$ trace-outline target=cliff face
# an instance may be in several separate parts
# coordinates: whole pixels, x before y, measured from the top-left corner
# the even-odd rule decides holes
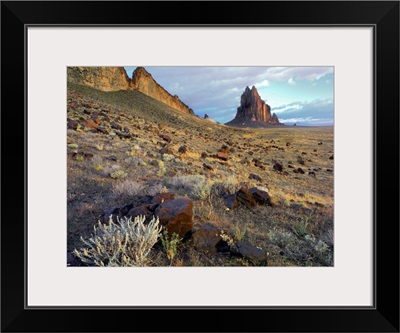
[[[123,67],[68,67],[67,70],[68,81],[75,83],[84,85],[89,86],[96,89],[104,91],[111,91],[128,90],[130,85],[130,81],[128,75]]]
[[[166,104],[176,109],[186,113],[194,114],[193,110],[181,101],[177,95],[173,96],[166,91],[163,87],[159,85],[147,71],[142,67],[137,67],[133,73],[131,81],[131,89],[137,90]]]
[[[96,89],[104,91],[137,90],[169,106],[185,113],[194,114],[193,110],[191,109],[178,98],[178,96],[173,96],[166,91],[163,87],[159,85],[147,71],[142,67],[137,67],[133,74],[132,79],[129,78],[124,68],[122,67],[67,67],[67,77],[68,81],[79,84],[89,86]]]
[[[271,111],[270,106],[263,101],[260,96],[255,86],[253,86],[251,90],[248,86],[241,96],[241,100],[240,105],[237,110],[237,114],[233,120],[227,123],[227,125],[237,125],[255,127],[259,127],[265,125],[280,125],[278,118],[275,113],[271,115]]]

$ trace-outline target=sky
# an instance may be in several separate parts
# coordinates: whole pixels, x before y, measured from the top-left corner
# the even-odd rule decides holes
[[[320,126],[333,125],[334,113],[334,74],[333,67],[183,67],[154,67],[146,66],[145,68],[160,85],[172,95],[178,95],[181,100],[194,110],[195,114],[204,117],[205,113],[211,118],[221,123],[226,123],[234,118],[240,103],[241,96],[247,85],[250,89],[254,85],[257,89],[260,96],[271,108],[271,113],[275,112],[280,121],[288,125]],[[125,67],[129,78],[136,67]]]

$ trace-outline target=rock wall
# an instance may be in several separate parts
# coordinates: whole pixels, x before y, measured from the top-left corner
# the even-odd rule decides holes
[[[79,84],[85,85],[99,90],[106,91],[111,91],[128,90],[130,86],[130,80],[124,68],[122,67],[67,67],[67,73],[68,81]]]
[[[133,73],[131,81],[131,89],[137,90],[166,104],[176,109],[186,113],[194,114],[193,110],[181,101],[177,95],[173,96],[170,94],[161,86],[154,80],[151,74],[146,71],[143,67],[137,67]]]
[[[180,111],[194,115],[194,111],[181,101],[178,96],[173,96],[167,92],[164,88],[157,83],[150,74],[142,67],[137,67],[132,76],[132,79],[129,78],[124,68],[125,67],[67,67],[67,81],[79,84],[84,85],[103,91],[137,90],[167,105]]]

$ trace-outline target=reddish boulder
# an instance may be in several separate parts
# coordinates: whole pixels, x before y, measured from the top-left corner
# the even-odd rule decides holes
[[[196,231],[192,234],[193,243],[195,248],[200,251],[210,252],[213,253],[217,252],[217,244],[222,241],[221,233],[221,229],[213,226],[205,226],[200,229]]]
[[[155,211],[155,215],[159,217],[160,224],[164,226],[171,236],[175,231],[180,237],[182,237],[191,230],[193,225],[193,201],[186,198],[180,198],[167,201],[165,201],[161,204],[158,207]]]
[[[242,205],[247,206],[245,207],[250,208],[256,206],[256,202],[254,199],[247,186],[243,186],[235,193],[238,202]]]
[[[217,157],[222,160],[225,161],[227,161],[229,156],[228,157],[228,153],[224,152],[221,152],[221,151],[217,153]]]
[[[83,120],[82,125],[85,126],[86,128],[90,128],[95,129],[99,126],[91,119],[89,119],[84,121]]]

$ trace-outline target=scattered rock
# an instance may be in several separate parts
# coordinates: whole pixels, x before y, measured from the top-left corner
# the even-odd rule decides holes
[[[305,173],[303,169],[299,168],[296,169],[292,171],[295,173],[305,174],[303,173]]]
[[[286,144],[287,148],[288,147],[291,145],[288,141]]]
[[[121,131],[122,130],[122,126],[115,122],[113,122],[110,124],[111,128]]]
[[[159,217],[160,223],[168,232],[170,236],[175,232],[182,238],[192,229],[193,223],[193,201],[186,198],[175,199],[174,195],[170,193],[160,193],[153,196],[135,196],[131,199],[135,202],[119,208],[115,208],[110,210],[105,213],[103,220],[107,223],[110,216],[121,218],[125,216],[134,218],[139,215],[143,215],[147,217],[145,223],[150,221],[154,215]]]
[[[276,162],[273,166],[273,170],[280,172],[284,171],[283,170],[283,168],[282,164],[281,164],[277,162],[277,164]]]
[[[173,151],[167,146],[163,147],[162,149],[160,149],[159,153],[162,154],[166,154],[173,155]]]
[[[186,145],[183,145],[179,147],[178,152],[182,154],[188,153],[187,152],[188,150]]]
[[[249,190],[253,197],[256,202],[261,205],[268,205],[272,206],[271,198],[266,190],[266,188],[264,187],[254,187]]]
[[[117,157],[114,155],[112,155],[108,157],[108,159],[113,161],[117,161]]]
[[[159,137],[163,139],[165,141],[169,143],[172,141],[171,137],[169,135],[163,134],[159,134]]]
[[[331,160],[335,159],[334,158],[334,155],[333,155],[328,158]]]
[[[78,126],[78,122],[76,120],[68,119],[67,122],[67,128],[70,129],[77,130]]]
[[[254,246],[249,243],[242,241],[238,241],[240,242],[236,242],[230,249],[230,252],[234,255],[240,256],[250,261],[254,264],[259,265],[266,265],[267,263],[267,254],[261,248]]]
[[[119,131],[115,131],[115,132],[120,138],[124,138],[127,139],[131,138],[131,135],[128,133],[124,133]]]
[[[193,244],[196,250],[214,253],[218,252],[217,251],[217,246],[222,240],[221,233],[221,229],[214,226],[204,226],[192,234]]]
[[[228,157],[228,153],[222,152],[218,152],[217,155],[218,158],[224,161],[227,161],[229,156]]]
[[[245,164],[250,165],[250,160],[246,157],[244,157],[240,162],[241,164]]]
[[[206,170],[210,171],[214,171],[213,167],[204,163],[203,164],[203,168]]]
[[[164,226],[170,235],[175,232],[182,238],[192,229],[193,223],[193,203],[190,199],[184,198],[178,198],[180,199],[167,200],[160,204],[155,211],[155,215],[159,217],[160,224]]]
[[[97,131],[107,135],[110,133],[103,127],[98,126],[97,129]]]
[[[322,145],[324,143],[320,142],[319,141],[318,145]]]
[[[302,165],[306,164],[305,163],[301,156],[298,156],[297,158],[297,162]]]
[[[225,153],[229,153],[229,149],[228,146],[224,145],[219,149],[219,152]]]
[[[314,177],[315,179],[316,175],[314,171],[309,171],[308,174],[309,175]]]
[[[248,178],[251,179],[253,179],[260,182],[262,181],[261,177],[255,174],[251,173],[250,174]]]
[[[263,165],[264,164],[260,161],[262,160],[257,159],[253,159],[254,166],[258,167],[262,167]]]
[[[83,126],[87,128],[95,129],[99,126],[91,119],[89,119],[82,122],[82,124]]]

